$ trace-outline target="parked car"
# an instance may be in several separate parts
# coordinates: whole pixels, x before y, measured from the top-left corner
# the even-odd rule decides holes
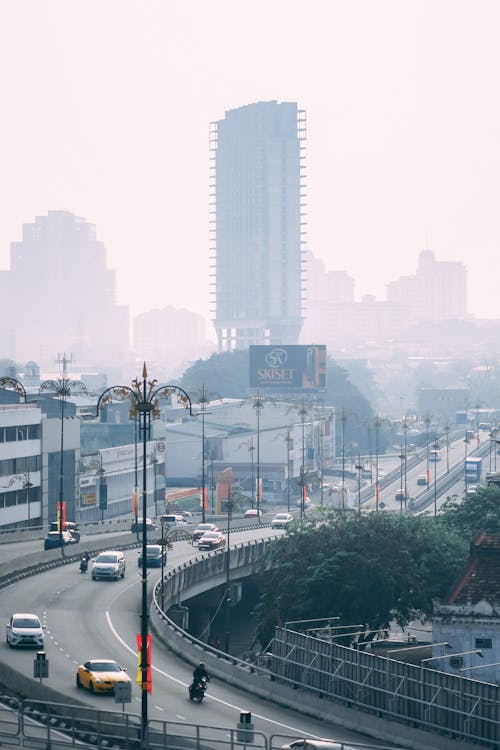
[[[427,475],[425,474],[421,475],[420,474],[417,478],[417,485],[420,486],[427,486],[428,484]]]
[[[77,523],[66,521],[64,525],[64,529],[63,530],[68,532],[72,535],[76,542],[80,542],[80,533],[79,528]],[[50,525],[49,531],[54,531],[59,532],[58,522],[53,520]]]
[[[271,528],[273,529],[286,528],[293,519],[293,516],[289,513],[279,513],[274,516],[271,522]]]
[[[137,521],[134,520],[131,527],[131,532],[135,534],[140,534],[143,530],[143,519],[138,517]],[[153,531],[157,528],[154,522],[151,518],[146,518],[145,521],[146,528],[146,532]]]
[[[258,518],[262,517],[263,513],[260,509],[252,508],[245,510],[243,517],[246,518]]]
[[[212,531],[219,531],[218,527],[212,523],[199,523],[192,533],[192,542],[198,542],[201,537],[207,532]]]
[[[43,646],[44,638],[43,628],[39,618],[36,614],[26,613],[13,613],[6,627],[6,641],[9,647],[31,646],[40,648]]]
[[[199,539],[198,546],[199,550],[211,550],[220,548],[226,545],[226,538],[224,534],[218,530],[216,531],[208,531]]]
[[[44,540],[44,550],[52,549],[61,547],[61,540],[62,542],[62,546],[64,546],[77,543],[77,539],[75,539],[69,531],[50,531],[47,535]]]
[[[149,545],[146,545],[146,568],[159,567],[166,564],[167,558],[167,554],[165,545],[162,550],[162,545],[156,544]],[[142,568],[143,563],[142,548],[138,554],[138,567]]]
[[[112,579],[117,580],[124,577],[125,573],[126,565],[124,554],[120,551],[111,550],[99,553],[94,561],[91,574],[92,580],[103,579],[109,580]]]
[[[114,661],[105,659],[93,659],[77,666],[76,681],[77,688],[86,688],[92,693],[112,693],[118,683],[131,683],[131,679],[124,668]]]

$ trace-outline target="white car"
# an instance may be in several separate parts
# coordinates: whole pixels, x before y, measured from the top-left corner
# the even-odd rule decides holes
[[[117,580],[124,577],[126,565],[124,555],[121,551],[110,550],[99,553],[94,561],[91,574],[92,580],[103,579],[109,580],[112,579]]]
[[[289,513],[279,513],[271,520],[271,528],[273,529],[286,528],[293,519],[293,516]]]
[[[30,646],[43,647],[44,639],[44,634],[42,625],[39,618],[36,614],[26,613],[13,613],[6,627],[6,639],[7,643],[10,647],[21,646]]]

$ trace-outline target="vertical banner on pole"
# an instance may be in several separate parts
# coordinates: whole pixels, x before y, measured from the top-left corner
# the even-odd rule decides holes
[[[59,531],[64,530],[66,525],[66,501],[62,501],[57,503],[57,526]]]
[[[137,498],[137,494],[134,489],[132,493],[132,513],[135,518],[138,514]]]
[[[151,655],[151,635],[147,634],[147,663],[146,686],[147,693],[152,693],[152,678]],[[138,634],[137,633],[136,638],[138,653],[138,665],[135,682],[143,689],[142,672],[142,635]]]

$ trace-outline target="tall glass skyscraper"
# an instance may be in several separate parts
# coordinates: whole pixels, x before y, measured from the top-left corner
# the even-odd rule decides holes
[[[226,112],[224,119],[210,125],[211,165],[211,208],[212,251],[214,278],[215,326],[218,338],[219,351],[242,349],[258,344],[298,344],[302,322],[302,279],[305,257],[302,251],[305,221],[302,184],[302,153],[306,132],[305,111],[297,109],[297,103],[270,101],[251,104]]]

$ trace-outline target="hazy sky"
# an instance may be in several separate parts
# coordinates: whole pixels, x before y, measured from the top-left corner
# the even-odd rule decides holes
[[[386,282],[415,271],[418,253],[428,245],[440,260],[463,260],[469,271],[469,310],[481,317],[500,317],[499,292],[496,263],[500,247],[500,3],[496,0],[285,0],[87,0],[0,0],[0,91],[2,110],[0,148],[0,269],[10,268],[10,241],[20,239],[22,224],[49,210],[69,210],[95,224],[107,250],[108,266],[117,269],[119,302],[130,304],[132,314],[169,304],[209,315],[208,256],[208,127],[228,109],[259,100],[297,101],[307,112],[309,247],[332,270],[347,270],[356,280],[356,296],[371,292],[383,300]]]

